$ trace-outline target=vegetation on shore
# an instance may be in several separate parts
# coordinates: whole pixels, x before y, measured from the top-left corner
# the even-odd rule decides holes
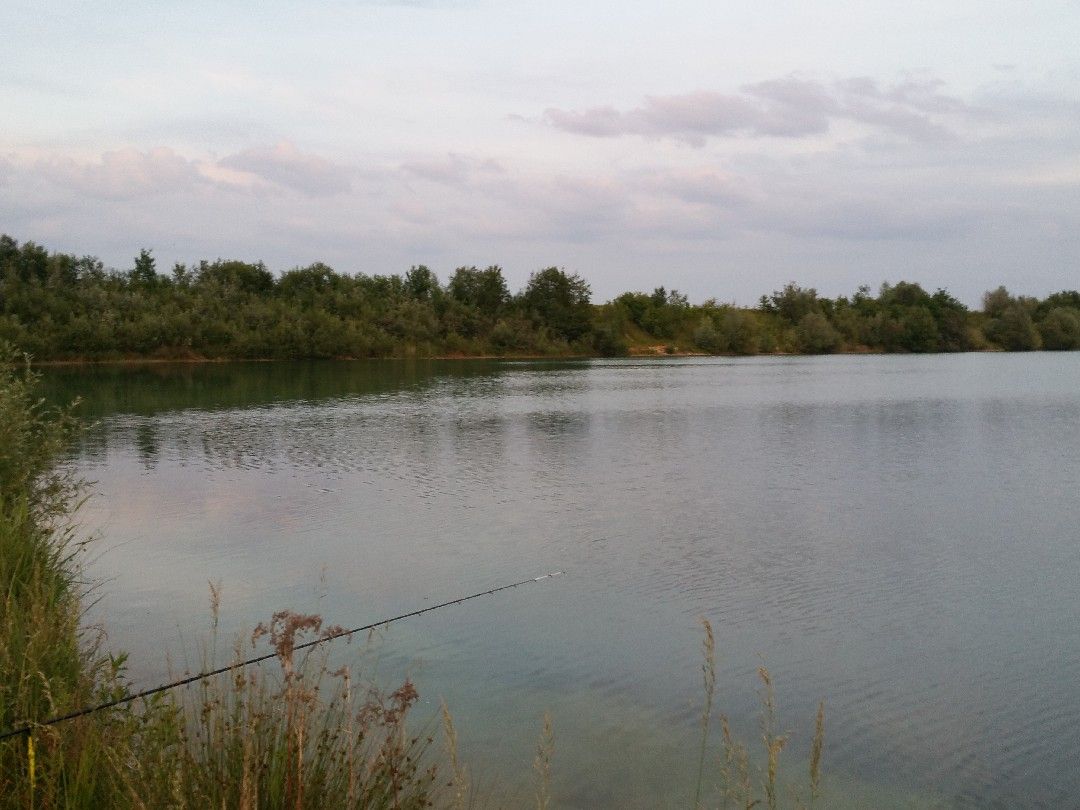
[[[1041,299],[1011,295],[1003,286],[985,294],[981,311],[971,311],[943,289],[931,294],[915,283],[883,284],[875,295],[868,286],[832,300],[793,283],[762,298],[754,309],[709,301],[693,306],[679,291],[627,292],[604,304],[592,304],[588,282],[555,266],[534,272],[524,290],[512,295],[500,268],[458,267],[444,285],[428,267],[416,266],[403,275],[347,275],[320,263],[274,275],[263,264],[221,260],[159,272],[151,251],[142,250],[130,269],[108,270],[95,258],[49,252],[41,246],[0,235],[0,338],[22,347],[38,360],[357,358],[378,357],[619,355],[692,352],[715,354],[875,352],[946,352],[988,350],[1080,349],[1080,291],[1063,291]]]

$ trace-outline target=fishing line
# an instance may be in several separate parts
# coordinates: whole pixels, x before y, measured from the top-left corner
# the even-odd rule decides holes
[[[0,740],[31,734],[33,729],[50,726],[131,702],[218,675],[234,671],[250,665],[263,662],[278,657],[275,651],[236,663],[196,674],[100,704],[84,708],[34,724],[29,724],[0,734]],[[349,630],[345,630],[295,645],[294,650],[304,649],[360,632],[371,630],[395,622],[488,595],[563,575],[561,570],[537,577],[526,579],[388,618]]]

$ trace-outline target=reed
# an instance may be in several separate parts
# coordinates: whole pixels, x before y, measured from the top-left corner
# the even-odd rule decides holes
[[[469,782],[466,768],[459,760],[457,735],[448,706],[444,701],[441,708],[448,758],[452,775],[452,779],[449,785],[451,791],[450,800],[450,807],[454,810],[464,810],[467,805],[469,790]]]
[[[757,671],[761,686],[761,738],[763,745],[763,764],[757,777],[750,753],[744,744],[734,738],[727,715],[720,715],[721,747],[717,757],[719,772],[718,806],[724,810],[732,809],[745,810],[760,806],[775,810],[781,807],[780,756],[790,739],[790,733],[778,733],[777,711],[773,678],[763,663]],[[704,765],[709,739],[709,726],[713,705],[716,679],[715,640],[711,623],[703,617],[701,621],[704,630],[703,663],[705,702],[702,717],[702,734],[699,749],[699,765],[693,804],[694,810],[704,806],[702,800]],[[790,804],[797,808],[811,807],[822,795],[821,762],[824,746],[825,722],[825,708],[823,700],[817,710],[814,736],[810,746],[808,784],[808,802],[804,802],[802,786],[789,784]]]
[[[79,505],[80,486],[56,464],[76,425],[70,409],[47,409],[37,395],[38,377],[30,370],[28,358],[0,343],[0,728],[7,729],[70,710],[92,701],[105,700],[117,694],[124,659],[104,653],[100,631],[81,626],[80,544],[71,517]],[[0,807],[106,807],[117,788],[115,764],[127,759],[128,719],[120,713],[108,711],[95,718],[74,720],[64,729],[42,729],[29,738],[17,737],[0,743]]]
[[[426,756],[431,737],[411,731],[408,716],[419,695],[409,680],[389,694],[362,680],[361,690],[349,665],[331,670],[326,650],[310,648],[299,655],[295,648],[303,639],[333,634],[338,628],[324,626],[320,617],[282,612],[256,629],[247,645],[236,645],[234,658],[239,663],[248,644],[253,650],[268,644],[277,653],[274,665],[249,668],[203,680],[197,687],[164,697],[142,741],[144,756],[129,778],[128,789],[148,806],[219,807],[254,808],[259,807],[306,808],[338,807],[407,809],[429,807],[438,791],[436,765]]]
[[[537,810],[548,810],[551,802],[551,773],[554,750],[554,735],[552,719],[550,713],[545,712],[543,720],[543,726],[534,761],[534,770],[537,776],[537,791],[536,802]]]
[[[702,716],[702,728],[701,741],[699,749],[698,768],[695,791],[694,804],[695,810],[701,807],[701,801],[706,755],[709,737],[709,728],[712,711],[716,678],[715,649],[715,640],[711,624],[706,618],[702,617],[701,622],[704,630],[703,653],[704,661],[702,665],[705,696],[705,704]]]

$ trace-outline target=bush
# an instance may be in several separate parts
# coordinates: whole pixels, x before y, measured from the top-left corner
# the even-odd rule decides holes
[[[1056,307],[1051,310],[1038,326],[1044,348],[1051,350],[1071,350],[1080,348],[1080,314],[1075,310],[1062,307]]]
[[[811,312],[801,318],[796,329],[796,344],[799,351],[808,354],[821,354],[830,353],[839,345],[840,335],[824,316],[818,313]]]
[[[1007,351],[1026,351],[1035,350],[1041,347],[1041,338],[1026,308],[1017,302],[1006,306],[997,317],[992,317],[985,325],[984,332],[988,340]]]
[[[720,326],[721,340],[726,346],[727,351],[740,355],[756,355],[760,349],[760,330],[757,318],[750,312],[743,310],[732,309],[725,312],[721,319]]]
[[[704,351],[715,354],[723,351],[726,347],[711,317],[703,316],[694,331],[693,336],[694,343]]]

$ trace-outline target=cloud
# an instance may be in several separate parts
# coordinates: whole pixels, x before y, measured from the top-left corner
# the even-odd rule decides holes
[[[282,141],[273,146],[253,147],[221,159],[218,163],[220,167],[247,173],[277,185],[300,191],[311,196],[327,196],[347,192],[351,189],[348,170],[316,155],[302,152],[291,142]]]
[[[822,238],[853,242],[897,241],[911,243],[944,240],[963,237],[976,227],[979,221],[986,218],[987,212],[968,200],[933,204],[919,201],[883,200],[870,195],[858,196],[839,194],[836,198],[811,206],[796,207],[776,202],[768,209],[757,213],[755,227],[768,232],[782,232],[798,237],[816,239]]]
[[[865,76],[826,83],[791,76],[747,85],[736,94],[703,91],[687,94],[646,97],[641,106],[624,111],[608,106],[598,106],[579,111],[547,108],[542,116],[549,125],[566,132],[593,137],[643,136],[654,138],[672,138],[694,146],[702,146],[709,137],[772,137],[803,138],[827,133],[834,121],[845,120],[866,125],[915,141],[935,141],[950,138],[950,130],[938,119],[973,115],[977,112],[959,99],[941,93],[942,82],[909,80],[883,87]]]
[[[413,176],[436,183],[453,186],[466,185],[476,176],[505,174],[504,166],[492,159],[481,159],[450,153],[445,156],[407,162],[400,165],[403,171]]]
[[[744,179],[703,168],[704,169],[671,171],[648,174],[639,181],[640,188],[644,193],[665,195],[690,204],[724,207],[736,207],[744,205],[751,199],[752,195]]]
[[[159,147],[144,151],[129,147],[104,153],[99,162],[91,163],[81,162],[71,158],[51,158],[38,162],[37,171],[56,184],[68,187],[90,197],[119,200],[128,200],[143,197],[171,193],[191,187],[201,181],[197,165],[167,147]]]

